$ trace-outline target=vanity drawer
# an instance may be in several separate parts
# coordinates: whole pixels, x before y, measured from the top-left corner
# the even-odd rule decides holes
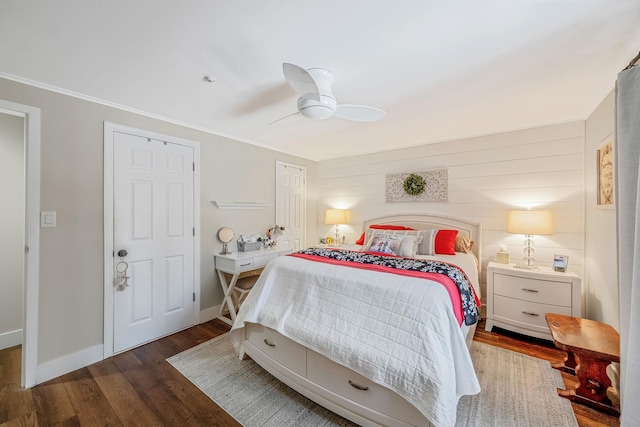
[[[248,323],[246,327],[246,336],[247,340],[264,353],[273,359],[301,376],[306,376],[306,348],[271,329],[255,323]]]
[[[392,417],[413,425],[420,425],[424,422],[424,418],[417,409],[393,391],[375,383],[347,368],[334,362],[327,358],[311,350],[307,350],[307,378],[311,381],[330,391],[350,400],[369,408],[373,408]]]
[[[263,267],[267,265],[267,263],[276,258],[280,255],[278,254],[267,254],[263,255],[257,256],[253,258],[253,262],[255,266],[261,266]]]
[[[504,274],[494,274],[494,294],[543,304],[547,304],[570,307],[572,302],[572,286],[571,282],[542,280],[520,277]]]
[[[235,259],[216,257],[216,268],[228,272],[241,272],[248,271],[254,269],[254,258],[250,257]]]

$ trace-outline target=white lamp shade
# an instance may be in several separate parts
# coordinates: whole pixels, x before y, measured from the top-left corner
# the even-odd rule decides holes
[[[334,225],[341,224],[347,224],[347,211],[344,209],[326,209],[325,216],[325,224],[330,224]]]
[[[553,234],[553,227],[551,211],[547,210],[510,210],[508,216],[507,232],[515,234],[534,235],[548,235]]]

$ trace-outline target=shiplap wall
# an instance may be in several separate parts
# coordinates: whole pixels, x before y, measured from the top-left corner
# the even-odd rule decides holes
[[[550,266],[554,254],[569,255],[569,269],[581,275],[583,266],[584,179],[584,120],[479,137],[444,142],[319,162],[318,169],[318,225],[319,237],[333,235],[333,226],[323,224],[324,208],[345,208],[349,210],[349,224],[339,227],[348,244],[353,243],[359,236],[363,220],[393,213],[426,212],[465,218],[482,224],[483,236],[483,271],[489,261],[494,260],[500,244],[507,244],[513,262],[522,258],[524,236],[506,233],[508,210],[528,207],[551,210],[554,222],[554,235],[534,237],[537,264]],[[390,173],[404,173],[428,170],[434,168],[447,168],[449,176],[449,197],[447,203],[385,203],[385,174]],[[486,278],[482,273],[483,295]]]

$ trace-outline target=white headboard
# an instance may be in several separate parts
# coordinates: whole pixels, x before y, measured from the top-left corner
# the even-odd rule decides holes
[[[482,231],[481,224],[468,221],[464,219],[425,213],[409,213],[405,214],[396,214],[378,217],[363,221],[363,231],[366,231],[370,224],[382,224],[401,225],[419,230],[440,229],[457,229],[460,235],[467,237],[473,241],[473,245],[472,250],[480,262],[481,261],[482,239]]]

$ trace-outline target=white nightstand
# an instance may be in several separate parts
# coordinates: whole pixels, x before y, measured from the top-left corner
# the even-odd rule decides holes
[[[260,269],[266,266],[269,261],[279,256],[291,253],[292,249],[288,247],[274,247],[248,252],[234,252],[226,255],[220,254],[215,254],[215,266],[224,294],[224,298],[218,314],[218,318],[228,324],[233,325],[238,310],[242,301],[251,289],[255,281],[250,278],[247,280],[238,280],[241,273]],[[228,309],[230,318],[223,315],[225,303]],[[228,283],[224,273],[230,274],[231,278]],[[234,291],[239,294],[234,302]]]
[[[557,272],[547,266],[532,270],[517,268],[510,264],[502,264],[490,262],[487,269],[487,295],[486,330],[491,331],[494,326],[534,337],[553,340],[545,320],[545,313],[554,313],[577,317],[581,317],[581,280],[579,276],[570,272]]]

